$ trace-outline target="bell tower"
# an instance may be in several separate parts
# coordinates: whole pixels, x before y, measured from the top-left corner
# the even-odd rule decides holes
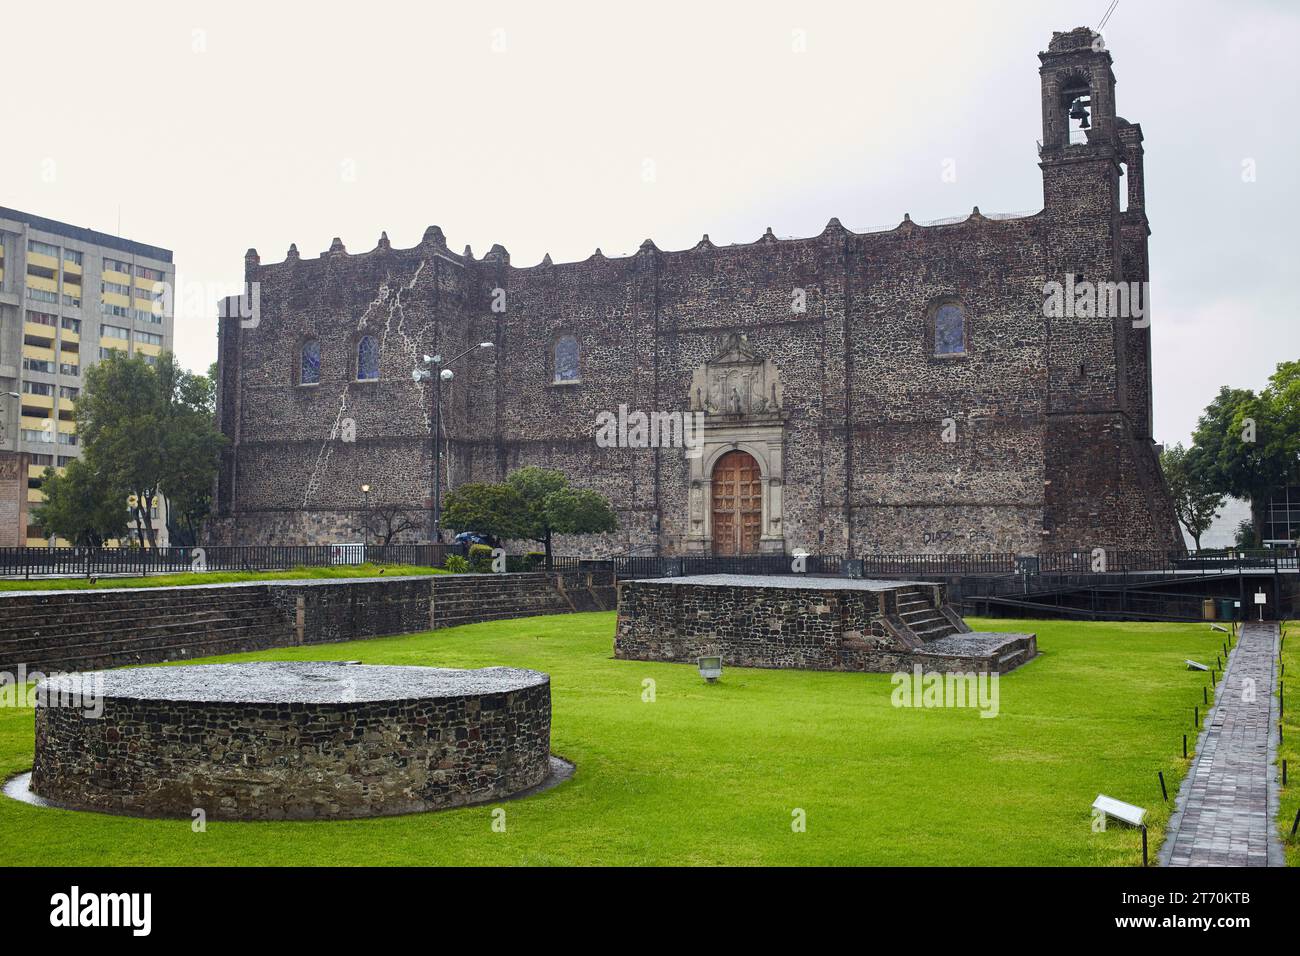
[[[1043,174],[1044,218],[1054,224],[1044,259],[1045,279],[1069,286],[1117,281],[1123,276],[1119,202],[1121,163],[1125,157],[1118,132],[1112,59],[1099,34],[1084,26],[1053,34],[1046,52],[1039,53],[1043,131],[1039,164]],[[1067,414],[1094,413],[1123,409],[1127,403],[1125,332],[1119,319],[1099,309],[1085,313],[1054,317],[1045,314],[1048,375],[1048,412]]]
[[[1040,147],[1040,164],[1044,177],[1044,200],[1046,210],[1066,215],[1107,214],[1118,207],[1119,158],[1115,100],[1115,85],[1111,55],[1105,48],[1100,34],[1081,26],[1071,31],[1054,33],[1047,51],[1039,54],[1043,135]]]

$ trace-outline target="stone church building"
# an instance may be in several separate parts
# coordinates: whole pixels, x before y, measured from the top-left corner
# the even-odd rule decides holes
[[[1149,318],[1115,313],[1115,297],[1087,308],[1088,290],[1149,279],[1141,127],[1117,116],[1112,57],[1092,30],[1055,33],[1041,60],[1043,209],[1017,218],[979,213],[926,226],[904,218],[891,230],[858,234],[832,219],[818,236],[718,246],[705,237],[692,248],[666,252],[647,239],[632,256],[518,266],[499,244],[482,256],[453,252],[435,225],[413,249],[393,249],[385,234],[372,251],[350,255],[339,240],[317,258],[303,258],[295,246],[274,265],[249,250],[245,264],[250,293],[219,324],[220,423],[227,437],[210,531],[213,544],[326,543],[362,540],[365,509],[400,504],[419,520],[400,540],[428,541],[432,530],[434,375],[415,377],[427,353],[448,361],[455,378],[441,382],[442,494],[468,481],[496,481],[526,464],[554,468],[611,499],[621,523],[615,534],[557,544],[557,554],[745,553],[1034,552],[1096,547],[1177,548],[1181,543],[1153,441]],[[700,425],[693,447],[605,447],[596,440],[598,416],[679,412]],[[1050,283],[1066,287],[1066,311],[1045,304]]]

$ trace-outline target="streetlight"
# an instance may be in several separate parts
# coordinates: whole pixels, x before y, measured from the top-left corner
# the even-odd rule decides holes
[[[445,362],[441,355],[423,355],[423,363],[430,368],[412,370],[412,378],[417,382],[432,378],[434,368],[438,369],[438,381],[434,383],[433,392],[434,413],[432,435],[433,442],[432,465],[432,537],[434,542],[441,543],[441,525],[440,461],[441,453],[441,382],[451,382],[455,374],[448,366],[478,349],[489,349],[494,347],[494,342],[487,341],[476,344]]]

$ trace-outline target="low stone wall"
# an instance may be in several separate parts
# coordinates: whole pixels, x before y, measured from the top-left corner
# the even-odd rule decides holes
[[[1037,650],[1033,634],[973,634],[945,603],[942,584],[785,576],[706,575],[702,576],[620,582],[614,656],[620,659],[694,663],[699,656],[721,655],[725,666],[879,672],[909,671],[918,664],[926,671],[966,670],[1006,672],[1033,657]]]
[[[903,584],[824,578],[793,579],[779,576],[751,578],[724,575],[620,582],[619,615],[615,641],[615,658],[691,662],[700,656],[721,654],[727,664],[737,666],[831,670],[891,671],[911,660],[909,650],[888,627],[886,617],[897,613],[897,598]],[[936,585],[935,600],[942,601],[942,592]]]
[[[590,583],[584,573],[554,574],[449,575],[258,582],[165,588],[0,592],[0,673],[71,671],[178,660],[294,645],[334,642],[405,634],[482,621],[613,607],[608,585]]]
[[[212,819],[247,820],[351,818],[406,813],[466,805],[509,796],[541,784],[550,773],[550,677],[539,672],[501,667],[467,671],[419,667],[379,667],[313,662],[254,662],[89,673],[52,678],[39,686],[31,792],[62,807],[189,819],[196,808]],[[93,709],[86,690],[99,685]]]
[[[433,596],[442,578],[425,576],[372,579],[328,579],[269,584],[266,588],[269,600],[292,630],[290,641],[297,644],[329,643],[418,632],[433,629]]]

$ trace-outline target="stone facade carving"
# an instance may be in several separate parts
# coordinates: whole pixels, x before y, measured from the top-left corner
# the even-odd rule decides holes
[[[711,361],[696,369],[692,377],[690,407],[693,411],[703,411],[710,415],[747,416],[774,414],[781,410],[782,390],[779,374],[772,360],[759,359],[750,348],[747,336],[741,333],[731,333],[727,338],[722,352]]]
[[[743,333],[727,334],[720,352],[693,372],[690,398],[691,410],[704,413],[701,453],[689,458],[690,512],[685,551],[704,554],[714,550],[713,501],[713,474],[720,459],[730,451],[742,451],[751,456],[760,468],[761,504],[759,552],[784,553],[785,545],[783,522],[784,442],[783,387],[776,363],[755,353]]]

